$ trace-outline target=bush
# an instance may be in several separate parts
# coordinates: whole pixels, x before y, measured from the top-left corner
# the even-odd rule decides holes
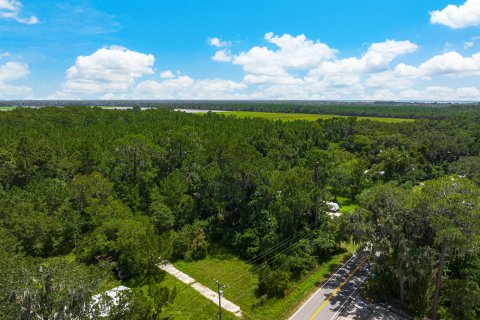
[[[209,246],[206,236],[203,224],[197,221],[192,225],[185,225],[179,232],[174,235],[173,246],[173,259],[183,259],[187,261],[202,259],[207,255],[207,251]]]
[[[286,270],[279,269],[273,270],[267,265],[263,265],[259,277],[258,294],[263,295],[265,294],[269,297],[283,297],[286,291],[289,287],[291,274]]]

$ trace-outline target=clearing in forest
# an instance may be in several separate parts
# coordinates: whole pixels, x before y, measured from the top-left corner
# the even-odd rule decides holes
[[[320,264],[308,274],[299,280],[291,284],[290,288],[285,297],[281,298],[263,299],[255,294],[258,282],[257,268],[233,255],[228,253],[222,252],[210,255],[206,258],[202,260],[189,262],[181,261],[174,263],[175,267],[185,273],[212,290],[216,290],[217,286],[213,279],[216,279],[227,286],[224,290],[225,298],[240,306],[243,314],[246,319],[258,320],[277,319],[287,319],[310,294],[317,289],[317,285],[326,279],[334,269],[349,257],[355,248],[352,246],[346,246],[345,252],[335,255],[328,261]],[[189,311],[195,314],[195,309]]]
[[[319,119],[329,119],[335,117],[347,117],[345,116],[328,115],[318,114],[287,113],[261,112],[239,111],[235,111],[231,112],[226,112],[225,115],[238,117],[241,118],[261,118],[273,120],[291,121],[298,120],[315,121]],[[388,123],[392,123],[411,122],[415,121],[414,119],[398,118],[369,117],[355,117],[359,120],[368,120],[384,122]]]

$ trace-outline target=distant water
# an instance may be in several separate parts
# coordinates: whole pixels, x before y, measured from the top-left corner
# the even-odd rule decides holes
[[[178,111],[188,113],[200,113],[211,112],[218,113],[223,112],[227,112],[229,111],[221,110],[208,110],[190,109],[174,109],[174,111]]]

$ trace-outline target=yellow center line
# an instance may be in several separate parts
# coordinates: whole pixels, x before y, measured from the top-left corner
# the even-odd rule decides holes
[[[308,320],[313,320],[319,313],[328,303],[341,289],[350,279],[362,266],[366,261],[368,257],[361,261],[361,262],[347,277],[328,297],[313,314],[314,315],[310,316]]]

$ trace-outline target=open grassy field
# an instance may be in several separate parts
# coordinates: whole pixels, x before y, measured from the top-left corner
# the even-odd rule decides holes
[[[0,111],[9,111],[15,109],[16,107],[0,106]]]
[[[236,111],[223,113],[228,116],[233,116],[241,118],[261,118],[274,120],[291,121],[298,120],[315,121],[319,119],[327,119],[335,117],[345,117],[343,116],[326,115],[316,114],[287,113],[260,112]],[[414,121],[413,119],[393,118],[369,117],[357,117],[358,120],[366,120],[379,121],[389,123],[393,123],[410,122]]]
[[[289,293],[283,299],[271,299],[263,301],[254,293],[258,282],[258,278],[255,273],[255,268],[251,265],[233,255],[224,252],[222,253],[212,254],[204,260],[191,262],[177,261],[174,266],[191,276],[201,283],[213,290],[217,290],[214,278],[227,285],[224,291],[225,298],[235,303],[241,307],[246,319],[256,320],[285,319],[295,311],[300,304],[308,298],[310,294],[317,289],[317,285],[324,281],[328,276],[341,262],[346,260],[354,250],[354,246],[345,246],[345,252],[337,255],[333,256],[331,260],[318,266],[318,267],[303,278],[296,282],[291,284]]]

